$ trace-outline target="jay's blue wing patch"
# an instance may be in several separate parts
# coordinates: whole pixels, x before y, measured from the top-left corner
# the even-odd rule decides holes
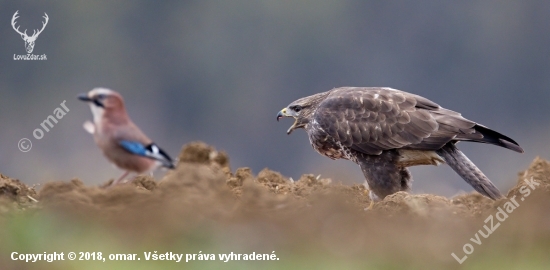
[[[142,144],[138,142],[125,140],[123,140],[119,142],[120,145],[130,153],[142,156],[146,156],[146,147]]]
[[[121,140],[119,143],[124,149],[133,154],[150,158],[161,162],[163,166],[171,169],[175,168],[172,160],[166,152],[159,148],[156,144],[152,143],[148,145],[144,145],[138,142],[125,140]]]

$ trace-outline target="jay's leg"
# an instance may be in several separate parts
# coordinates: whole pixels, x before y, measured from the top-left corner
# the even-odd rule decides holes
[[[116,180],[112,182],[111,186],[113,186],[119,184],[130,172],[131,171],[126,171],[123,175]]]

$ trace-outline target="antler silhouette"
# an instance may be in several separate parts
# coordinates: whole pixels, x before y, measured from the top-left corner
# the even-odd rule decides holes
[[[49,18],[47,14],[45,12],[45,16],[42,17],[45,19],[45,22],[42,22],[43,25],[41,30],[39,30],[35,35],[34,33],[34,29],[33,32],[33,38],[36,35],[37,36],[43,31],[49,20]]]
[[[43,24],[42,29],[38,30],[37,29],[33,30],[33,34],[29,37],[26,33],[27,29],[23,32],[19,31],[19,26],[16,27],[16,19],[19,18],[18,13],[18,11],[16,11],[12,18],[12,22],[11,23],[14,30],[21,35],[22,38],[25,42],[25,47],[28,53],[32,53],[34,46],[35,41],[39,34],[43,31],[49,20],[49,18],[47,14],[45,12],[45,16],[42,17],[46,20],[45,21],[41,23]]]
[[[16,11],[12,18],[11,24],[14,30],[21,35],[27,36],[26,31],[26,29],[24,33],[23,33],[19,31],[19,25],[17,28],[15,27],[16,23],[16,19],[19,18],[18,13],[18,11]]]

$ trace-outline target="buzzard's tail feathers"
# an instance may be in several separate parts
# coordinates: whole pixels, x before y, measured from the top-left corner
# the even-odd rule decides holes
[[[502,198],[503,196],[498,189],[481,171],[476,165],[471,162],[453,143],[449,143],[437,151],[438,154],[443,157],[447,164],[465,180],[469,184],[477,191],[483,195],[495,200]]]

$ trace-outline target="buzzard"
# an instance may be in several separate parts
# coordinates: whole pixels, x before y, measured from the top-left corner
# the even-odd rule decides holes
[[[503,197],[498,189],[455,145],[460,141],[468,141],[492,144],[523,153],[523,149],[511,138],[465,118],[459,113],[446,109],[423,97],[395,89],[374,87],[341,87],[299,99],[291,103],[277,114],[277,120],[283,117],[292,117],[296,120],[286,133],[290,134],[294,129],[302,128],[306,130],[312,147],[319,153],[333,159],[345,159],[353,161],[360,166],[368,184],[372,201],[376,201],[396,192],[411,190],[411,175],[406,167],[420,165],[438,165],[445,162],[478,192],[494,200]]]

